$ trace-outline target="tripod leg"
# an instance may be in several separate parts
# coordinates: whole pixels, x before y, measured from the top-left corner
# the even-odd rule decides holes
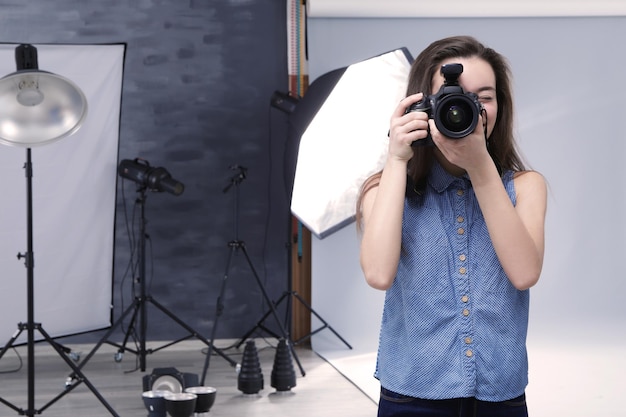
[[[18,327],[18,331],[13,335],[0,352],[0,357],[1,359],[8,350],[8,349],[12,347],[14,343],[23,331],[25,328],[23,324],[19,322]],[[20,414],[24,414],[23,410],[22,410],[13,404],[1,398],[0,399],[0,403],[4,404]]]
[[[15,342],[22,332],[23,332],[24,328],[22,323],[18,323],[18,330],[9,340],[5,345],[0,353],[0,360],[8,350],[8,349],[12,347],[14,342]]]
[[[191,336],[195,337],[203,342],[210,347],[217,353],[225,359],[233,366],[237,365],[236,361],[227,356],[222,350],[212,346],[212,343],[176,316],[153,298],[149,296],[147,300],[178,324],[189,332]]]
[[[74,372],[79,377],[77,383],[84,382],[92,392],[108,411],[114,416],[119,417],[119,416],[86,377],[82,372],[77,364],[73,363],[64,353],[57,343],[55,343],[47,332],[40,325],[36,325],[38,331],[43,335],[45,339],[54,349],[58,354]],[[44,406],[38,413],[38,414],[58,400],[69,391],[65,391]]]
[[[115,345],[119,347],[118,354],[121,358],[125,350],[130,350],[126,348],[129,338],[131,334],[135,329],[135,324],[142,308],[142,303],[144,303],[144,299],[136,298],[134,303],[132,307],[134,310],[130,321],[121,345]],[[141,345],[138,351],[134,351],[132,352],[138,354],[141,349]],[[121,326],[122,321],[124,314],[119,321]]]
[[[212,328],[210,341],[205,359],[200,385],[204,385],[205,383],[206,375],[208,370],[217,328],[219,318],[223,312],[224,307],[223,302],[223,298],[226,285],[231,264],[234,252],[238,247],[229,243],[230,249],[226,265],[225,272],[222,279],[222,283],[219,295],[217,299],[216,306],[215,320]]]
[[[270,309],[258,320],[257,324],[253,327],[246,333],[241,338],[236,346],[238,349],[258,328],[262,328],[262,323],[272,314],[272,310]],[[277,301],[275,304],[276,308],[281,303],[288,294],[289,293],[284,293]]]
[[[24,410],[21,409],[12,404],[5,400],[1,398],[0,399],[0,403],[1,403],[12,409],[18,413],[20,415],[24,415]]]
[[[297,364],[301,372],[301,376],[305,376],[305,372],[301,364],[288,334],[279,317],[275,307],[270,298],[254,267],[248,254],[244,244],[240,243],[240,247],[244,254],[248,264],[266,301],[270,307],[271,312],[274,317],[279,328],[286,342],[289,346],[293,357]]]
[[[97,343],[94,347],[82,361],[78,364],[77,368],[82,369],[90,359],[92,357],[105,341],[107,341],[110,336],[115,330],[122,322],[127,315],[132,311],[134,311],[132,321],[134,322],[138,310],[137,309],[138,305],[136,301],[126,309],[123,313],[117,320],[109,329],[105,334]],[[74,379],[75,374],[70,375],[70,379]],[[130,333],[130,327],[129,330]]]
[[[315,311],[309,303],[300,296],[297,292],[293,292],[293,296],[301,302],[317,319],[323,323],[323,326],[317,331],[327,328],[334,334],[350,349],[352,349],[351,345],[340,335]],[[296,344],[312,336],[315,332],[299,339]]]
[[[291,293],[289,292],[285,292],[280,298],[278,302],[276,303],[276,307],[279,307],[278,306],[282,300],[286,299],[285,317],[284,321],[286,329],[293,330],[293,325],[291,317],[292,317],[293,308],[293,304],[291,298]]]

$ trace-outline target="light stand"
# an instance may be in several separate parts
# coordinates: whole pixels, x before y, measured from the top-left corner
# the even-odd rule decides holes
[[[344,71],[340,69],[329,73],[314,82],[309,88],[304,97],[300,99],[290,94],[277,91],[273,93],[270,102],[272,107],[288,115],[291,138],[288,138],[284,164],[285,172],[286,193],[290,204],[294,180],[299,141],[301,136],[330,90]],[[293,290],[292,275],[293,270],[292,253],[293,215],[289,215],[287,244],[288,254],[288,288],[275,303],[271,304],[272,309],[278,307],[283,301],[287,303],[285,326],[290,326],[293,309],[293,300],[295,299],[321,322],[321,326],[296,340],[290,341],[294,346],[309,339],[314,335],[327,328],[351,350],[352,346],[315,311],[311,305],[299,294]],[[277,338],[278,335],[263,324],[272,312],[271,308],[257,321],[256,325],[244,334],[237,345],[238,349],[244,341],[258,329],[260,329]]]
[[[17,254],[17,259],[24,259],[27,270],[27,323],[18,323],[18,331],[13,335],[0,352],[0,359],[11,348],[22,332],[26,331],[28,365],[27,369],[28,387],[27,391],[28,401],[27,410],[18,407],[5,399],[0,398],[0,402],[15,411],[20,415],[32,416],[40,414],[50,406],[84,382],[110,413],[114,416],[119,416],[74,363],[66,356],[61,348],[42,327],[41,323],[35,322],[34,311],[34,276],[32,163],[31,146],[41,145],[52,142],[73,134],[84,121],[87,111],[87,102],[81,90],[70,81],[56,75],[38,70],[37,53],[35,46],[21,44],[16,49],[17,72],[0,79],[0,142],[10,145],[26,147],[26,160],[25,164],[27,192],[27,252]],[[76,376],[72,384],[66,385],[66,389],[39,409],[35,409],[35,331],[39,332],[43,337],[74,372]],[[49,117],[50,111],[54,111],[56,119]]]
[[[124,352],[128,351],[139,356],[140,371],[146,371],[146,356],[183,341],[194,337],[205,343],[211,349],[214,340],[209,341],[198,332],[192,328],[147,293],[146,288],[146,226],[145,209],[146,193],[149,189],[153,191],[166,191],[175,195],[181,195],[184,189],[183,184],[171,178],[170,174],[163,167],[153,168],[147,161],[136,159],[134,160],[121,160],[118,171],[120,175],[137,183],[137,196],[136,203],[140,205],[139,256],[139,273],[140,293],[105,334],[79,365],[81,369],[85,364],[95,353],[104,342],[119,348],[115,357],[116,361],[120,361]],[[189,332],[187,336],[163,345],[155,349],[146,349],[146,337],[148,324],[147,303],[150,303],[165,314],[183,328]],[[107,340],[115,330],[132,311],[131,320],[121,345]],[[135,350],[126,347],[130,334],[134,331],[137,321],[139,322],[139,348]],[[216,352],[230,363],[234,367],[238,364],[220,350],[215,348]]]
[[[235,239],[228,242],[229,252],[226,264],[225,272],[223,276],[222,283],[216,306],[216,315],[211,334],[211,342],[206,357],[200,384],[204,385],[207,372],[209,367],[211,355],[211,348],[216,335],[218,321],[224,309],[223,300],[226,285],[229,277],[229,273],[233,257],[240,251],[243,253],[249,267],[262,293],[265,300],[270,307],[270,312],[268,313],[273,315],[280,330],[282,336],[288,343],[294,358],[303,376],[306,374],[297,356],[286,330],[278,316],[277,311],[255,269],[247,252],[245,242],[239,239],[239,201],[240,193],[239,186],[246,177],[247,169],[239,165],[235,165],[230,168],[238,172],[231,178],[229,183],[223,190],[224,194],[229,191],[234,185],[236,191],[234,216],[235,222]]]

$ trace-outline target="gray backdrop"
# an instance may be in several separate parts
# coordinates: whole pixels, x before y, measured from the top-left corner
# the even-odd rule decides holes
[[[620,381],[626,368],[623,358],[626,324],[622,300],[626,287],[623,277],[624,227],[620,220],[626,206],[623,196],[623,162],[626,149],[626,131],[622,121],[625,96],[623,42],[626,36],[626,17],[551,18],[431,18],[381,19],[320,18],[310,19],[309,30],[310,71],[312,80],[329,71],[404,45],[415,55],[434,40],[454,34],[472,34],[509,58],[513,70],[519,144],[531,167],[544,174],[549,185],[545,262],[541,280],[531,291],[530,345],[532,406],[537,415],[623,415],[624,384]],[[338,368],[376,398],[378,386],[372,376],[384,293],[367,287],[358,264],[358,238],[352,224],[329,237],[313,240],[313,307],[356,348],[350,353],[330,332],[322,332],[313,339],[314,349],[337,363]],[[359,357],[369,358],[366,363],[358,362]],[[386,127],[381,132],[381,141],[386,135]]]
[[[125,2],[116,1],[38,0],[27,1],[0,1],[0,41],[12,43],[61,43],[74,44],[127,43],[123,84],[119,155],[120,159],[142,157],[155,166],[162,166],[187,187],[182,195],[149,194],[146,203],[148,243],[147,272],[151,294],[180,318],[208,337],[215,314],[215,304],[225,267],[229,241],[235,238],[234,215],[236,191],[222,192],[236,172],[228,168],[236,163],[247,168],[247,177],[240,186],[239,238],[246,243],[254,265],[272,298],[277,298],[288,286],[286,237],[289,214],[282,169],[286,131],[284,115],[268,108],[273,90],[287,91],[286,8],[285,2],[262,0],[241,2],[200,0],[148,0]],[[237,256],[230,271],[225,300],[226,308],[219,324],[218,337],[238,337],[254,325],[267,307],[243,257]],[[132,206],[136,197],[134,184],[125,181],[125,201],[118,185],[114,262],[113,319],[132,301],[131,278],[127,271],[130,255],[130,245],[123,211],[124,203],[132,217]],[[186,333],[176,323],[149,309],[149,339],[171,339]],[[82,335],[81,340],[95,340],[100,333]],[[82,70],[90,72],[90,62],[85,62]]]
[[[385,19],[311,19],[309,44],[312,79],[328,71],[404,45],[415,55],[433,40],[455,34],[470,34],[504,54],[512,66],[517,120],[516,132],[521,149],[530,166],[545,175],[549,186],[545,267],[540,282],[532,291],[532,330],[552,337],[564,337],[581,329],[597,337],[614,339],[622,336],[612,329],[626,329],[619,295],[626,290],[625,281],[621,278],[622,226],[618,219],[625,206],[621,190],[623,157],[626,146],[626,131],[621,121],[625,86],[623,80],[624,59],[620,53],[626,32],[625,17],[591,18]],[[314,263],[314,283],[317,276],[332,272]],[[350,261],[324,259],[322,264],[336,267]],[[324,246],[324,240],[315,240],[314,245]],[[361,279],[360,270],[355,270],[355,279]],[[323,297],[317,296],[317,302],[324,303]],[[348,41],[347,32],[354,41]]]
[[[622,110],[626,87],[623,81],[624,58],[619,52],[626,33],[625,17],[592,18],[384,19],[311,19],[309,44],[311,79],[326,72],[401,46],[406,46],[415,56],[433,40],[455,34],[471,34],[504,54],[510,61],[514,77],[515,101],[517,108],[517,133],[522,152],[532,167],[545,175],[550,188],[546,235],[546,259],[541,281],[532,291],[532,330],[554,337],[585,330],[602,337],[618,337],[612,332],[604,333],[603,328],[626,328],[619,295],[626,290],[625,282],[621,278],[622,226],[618,219],[625,206],[621,190],[621,170],[626,143]],[[326,259],[313,267],[314,277],[330,272],[322,265],[341,265],[343,261],[332,263]],[[351,273],[356,281],[362,279],[358,269]],[[314,245],[324,246],[324,240],[315,240]],[[324,298],[319,296],[315,300],[324,304]]]

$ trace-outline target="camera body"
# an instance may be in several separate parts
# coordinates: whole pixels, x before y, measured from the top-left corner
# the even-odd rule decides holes
[[[442,65],[441,72],[444,78],[444,83],[436,94],[427,96],[422,100],[408,107],[405,113],[416,111],[422,111],[427,113],[429,118],[433,119],[439,131],[445,136],[452,139],[458,139],[466,137],[474,131],[478,123],[479,116],[483,108],[476,94],[469,92],[465,92],[458,82],[459,77],[463,71],[463,66],[459,63]],[[430,132],[426,139],[414,141],[412,146],[434,146]]]

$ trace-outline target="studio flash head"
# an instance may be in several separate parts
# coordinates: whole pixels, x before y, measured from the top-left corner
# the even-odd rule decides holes
[[[150,166],[149,162],[138,157],[133,160],[127,159],[122,160],[119,165],[118,170],[119,175],[136,183],[140,186],[153,191],[162,192],[164,191],[177,196],[183,193],[184,189],[184,184],[172,178],[169,172],[164,167],[154,167]]]

